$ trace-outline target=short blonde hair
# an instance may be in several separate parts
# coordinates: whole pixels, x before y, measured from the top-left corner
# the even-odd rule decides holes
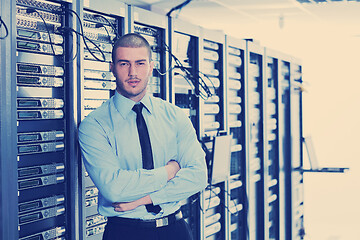
[[[151,61],[151,47],[149,43],[144,37],[139,34],[135,33],[129,33],[120,37],[115,43],[112,50],[112,62],[115,63],[116,57],[116,52],[117,48],[121,47],[125,47],[136,48],[145,47],[148,49],[149,57],[149,61]]]

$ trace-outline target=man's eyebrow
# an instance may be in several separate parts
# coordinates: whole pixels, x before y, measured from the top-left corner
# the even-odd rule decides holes
[[[128,60],[122,59],[118,59],[117,62],[131,62]],[[145,59],[138,59],[140,60],[136,60],[135,62],[139,62],[148,61]]]
[[[131,62],[129,60],[119,59],[118,58],[117,62]]]

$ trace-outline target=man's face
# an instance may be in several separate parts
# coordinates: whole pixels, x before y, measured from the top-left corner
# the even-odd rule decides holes
[[[149,56],[148,49],[145,47],[134,48],[126,47],[119,47],[116,51],[116,58],[114,63],[111,63],[111,70],[116,78],[117,87],[117,91],[122,95],[132,100],[137,102],[141,100],[146,93],[146,89],[149,79],[152,74],[154,63],[149,61]]]

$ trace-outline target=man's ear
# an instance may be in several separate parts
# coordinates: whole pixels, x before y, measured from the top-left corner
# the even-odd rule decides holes
[[[150,64],[149,62],[150,66],[150,73],[152,73],[154,68],[154,61],[150,60]]]

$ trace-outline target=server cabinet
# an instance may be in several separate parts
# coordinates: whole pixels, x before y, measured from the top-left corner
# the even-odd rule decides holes
[[[226,59],[227,98],[227,112],[228,132],[232,135],[231,158],[230,177],[227,197],[229,217],[228,221],[229,225],[229,239],[246,239],[247,226],[247,222],[245,209],[247,209],[246,194],[246,169],[245,154],[246,150],[245,133],[246,120],[245,115],[245,105],[247,100],[245,97],[245,78],[246,80],[245,69],[246,41],[245,41],[226,36]]]
[[[0,0],[0,14],[2,21],[0,28],[0,79],[0,173],[0,239],[18,239],[18,232],[17,175],[17,148],[16,144],[17,134],[16,107],[13,106],[16,101],[16,82],[11,80],[16,78],[15,65],[16,67],[15,36],[16,26],[12,23],[16,21],[16,8],[15,1],[9,0]],[[6,32],[5,25],[7,29]]]
[[[184,21],[169,18],[169,43],[170,79],[169,84],[170,96],[169,100],[184,111],[190,119],[197,133],[199,134],[199,98],[200,98],[198,81],[199,67],[199,60],[198,56],[199,48],[200,28]],[[181,209],[185,219],[190,224],[194,239],[200,239],[200,227],[203,220],[203,216],[200,211],[200,194],[198,193],[183,201]]]
[[[279,79],[280,102],[279,109],[279,132],[280,150],[280,154],[279,158],[281,166],[283,169],[283,181],[280,182],[280,187],[282,192],[285,197],[284,203],[281,204],[283,211],[281,215],[285,220],[285,239],[292,239],[291,232],[292,219],[291,214],[291,155],[290,140],[291,136],[290,131],[290,114],[288,114],[290,111],[290,62],[285,60],[283,58],[279,60],[279,66],[280,70]]]
[[[264,73],[263,69],[264,65],[264,48],[253,42],[247,40],[247,51],[246,55],[247,71],[247,92],[246,99],[248,99],[246,113],[248,122],[246,132],[246,141],[248,145],[246,157],[247,175],[247,197],[248,204],[247,208],[248,224],[248,239],[253,240],[257,240],[264,239],[264,112],[263,91],[264,93],[263,82]]]
[[[279,93],[278,89],[279,77],[279,59],[280,53],[267,48],[265,51],[265,67],[264,90],[264,99],[265,107],[264,114],[266,129],[264,134],[266,139],[265,144],[264,177],[264,193],[265,199],[264,203],[265,239],[284,239],[279,236],[284,236],[284,234],[280,234],[280,201],[284,201],[284,196],[280,196],[280,181],[285,180],[280,178],[279,146]]]
[[[225,131],[226,129],[225,100],[226,102],[224,75],[224,52],[225,36],[222,32],[205,29],[202,29],[202,37],[200,43],[199,54],[200,62],[199,66],[200,72],[199,77],[201,77],[204,83],[203,84],[209,89],[211,96],[205,96],[205,99],[200,99],[200,137],[210,137],[216,136],[218,132]]]
[[[122,35],[126,32],[127,22],[127,14],[128,6],[115,0],[109,1],[105,5],[102,1],[96,0],[84,2],[83,8],[79,11],[82,17],[82,23],[83,33],[86,38],[82,40],[81,69],[79,73],[81,81],[77,84],[80,86],[79,94],[80,98],[79,110],[81,120],[108,99],[115,93],[116,85],[115,78],[110,70],[111,55],[113,43]],[[80,239],[98,240],[102,238],[107,218],[97,213],[98,195],[98,190],[93,183],[85,170],[83,165],[80,176],[81,182],[80,200],[81,228]]]
[[[280,103],[279,108],[279,127],[280,133],[279,137],[280,145],[280,163],[283,164],[284,174],[284,182],[281,186],[284,188],[285,203],[280,206],[285,210],[283,214],[285,221],[285,239],[303,239],[304,234],[303,229],[303,179],[302,173],[298,171],[292,171],[297,167],[302,167],[302,152],[301,139],[302,135],[301,106],[301,92],[298,85],[301,84],[301,65],[293,58],[289,56],[283,56],[279,61],[279,67],[280,71],[279,78]]]
[[[225,91],[226,87],[224,74],[225,68],[224,54],[225,46],[225,36],[222,32],[206,29],[202,29],[201,38],[199,44],[199,80],[207,90],[210,93],[204,97],[199,99],[199,114],[200,120],[199,125],[200,139],[207,147],[207,156],[208,160],[212,158],[213,150],[213,138],[222,132],[225,132],[227,128],[226,123],[226,111],[225,107],[226,97]],[[203,194],[203,203],[202,208],[204,212],[204,222],[201,229],[201,239],[226,239],[227,235],[226,199],[225,196],[227,189],[227,182],[223,180],[216,180],[214,175],[209,181],[209,185]]]
[[[18,190],[18,227],[20,239],[28,239],[35,238],[42,239],[46,237],[65,239],[72,236],[70,229],[70,203],[72,198],[69,194],[70,178],[70,164],[69,153],[70,147],[73,143],[72,134],[69,130],[72,125],[71,120],[71,106],[67,103],[70,95],[69,85],[72,80],[71,72],[69,68],[67,50],[68,45],[64,42],[70,43],[71,39],[64,34],[63,29],[71,25],[67,12],[72,6],[64,1],[44,1],[16,0],[16,7],[16,51],[16,101],[12,103],[17,110],[17,156],[18,170],[17,174]]]
[[[303,179],[303,173],[293,169],[301,169],[303,168],[302,129],[302,91],[301,87],[302,81],[302,67],[299,60],[292,58],[290,65],[290,103],[291,107],[290,111],[291,129],[291,177],[292,190],[291,195],[292,199],[291,204],[292,214],[292,239],[296,239],[299,240],[304,239],[305,232],[304,231],[304,207],[303,186],[304,188]]]
[[[152,59],[154,62],[154,67],[153,76],[150,78],[147,91],[152,94],[156,97],[159,97],[165,100],[169,100],[168,82],[169,78],[167,73],[168,71],[168,55],[166,54],[165,45],[169,46],[168,41],[168,21],[166,17],[134,6],[129,6],[129,31],[132,32],[138,33],[147,39],[152,49]]]
[[[192,25],[188,23],[177,19],[173,20],[169,21],[170,29],[170,36],[169,38],[171,55],[169,56],[170,60],[171,77],[169,86],[171,91],[170,96],[170,101],[174,103],[182,109],[192,121],[193,125],[199,135],[199,98],[201,98],[200,91],[204,94],[204,90],[200,88],[198,81],[199,69],[199,60],[198,55],[199,49],[200,27]]]

